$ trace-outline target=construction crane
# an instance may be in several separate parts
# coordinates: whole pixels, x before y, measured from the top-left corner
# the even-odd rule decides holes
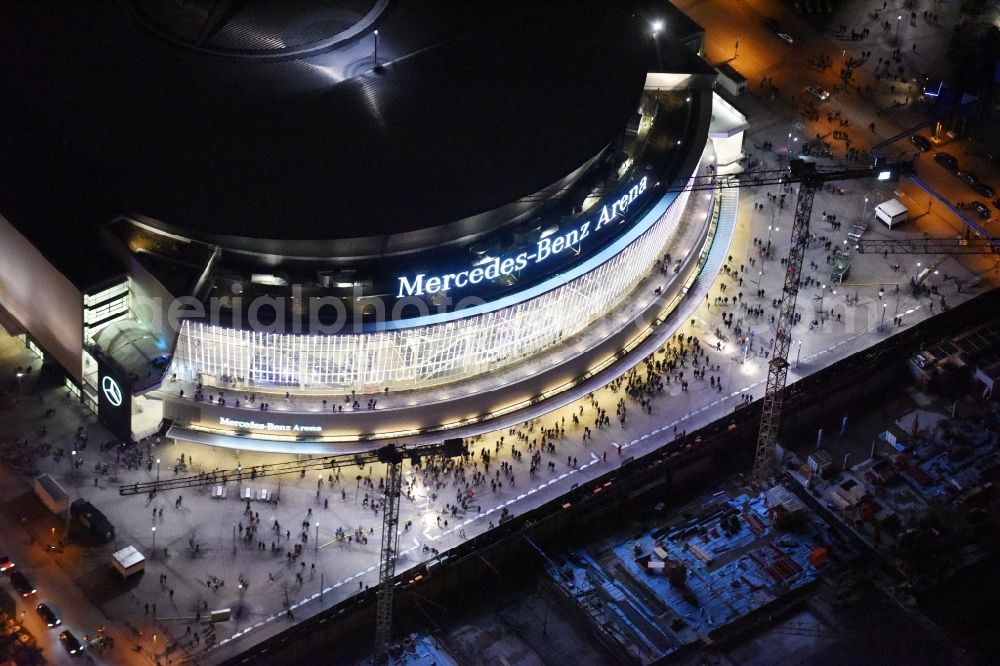
[[[271,476],[297,474],[304,476],[307,471],[334,469],[355,465],[363,467],[369,464],[382,463],[387,465],[387,482],[384,493],[382,509],[383,521],[380,554],[376,612],[375,651],[376,664],[386,661],[390,645],[395,571],[398,550],[399,498],[401,494],[402,474],[402,463],[407,458],[417,465],[423,458],[437,456],[449,458],[465,456],[466,448],[462,439],[455,438],[432,444],[406,447],[391,443],[374,450],[254,466],[247,471],[240,466],[233,469],[119,486],[121,496],[151,493],[182,488],[209,485],[235,481],[240,484],[245,481]]]
[[[992,238],[964,238],[960,237],[948,238],[925,238],[906,239],[862,239],[855,242],[855,249],[860,254],[937,254],[960,255],[979,255],[1000,253],[1000,240]]]
[[[788,352],[791,345],[791,332],[795,323],[796,301],[802,278],[802,265],[809,238],[809,225],[815,193],[827,183],[835,181],[863,179],[875,177],[882,181],[893,179],[904,173],[912,172],[912,163],[899,163],[878,167],[820,169],[814,160],[807,158],[797,158],[790,161],[786,183],[799,183],[784,281],[779,301],[779,311],[763,401],[761,420],[754,460],[753,479],[759,484],[765,484],[773,472],[775,446],[780,423],[784,389],[786,384],[788,368]]]

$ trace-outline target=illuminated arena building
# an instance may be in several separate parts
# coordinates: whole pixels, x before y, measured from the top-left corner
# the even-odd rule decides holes
[[[166,417],[176,438],[241,448],[318,451],[372,441],[496,427],[607,381],[641,360],[634,352],[678,303],[702,266],[713,237],[714,192],[688,189],[736,168],[745,121],[715,90],[716,72],[700,59],[700,29],[664,4],[518,0],[454,11],[454,4],[357,0],[239,3],[130,1],[60,8],[15,0],[0,9],[9,36],[0,52],[24,66],[0,72],[4,98],[0,177],[0,299],[8,324],[65,372],[68,384],[121,438],[147,436]]]

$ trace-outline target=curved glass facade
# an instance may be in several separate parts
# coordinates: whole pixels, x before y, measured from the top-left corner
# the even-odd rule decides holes
[[[549,349],[617,307],[652,267],[673,232],[689,198],[685,190],[647,231],[602,265],[539,296],[508,307],[444,323],[381,332],[329,335],[301,335],[231,329],[195,321],[184,321],[175,351],[173,370],[179,378],[195,381],[200,373],[207,385],[217,382],[308,389],[372,391],[387,387],[397,390],[426,388],[494,371]]]

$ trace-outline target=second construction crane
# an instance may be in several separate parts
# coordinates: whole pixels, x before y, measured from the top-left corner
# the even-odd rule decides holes
[[[208,473],[123,485],[118,488],[122,496],[148,493],[152,498],[157,492],[181,488],[220,484],[224,486],[230,481],[235,481],[241,488],[243,483],[265,477],[297,473],[303,478],[307,471],[337,469],[354,465],[363,468],[368,464],[383,463],[387,465],[387,477],[382,508],[383,521],[381,540],[375,631],[375,655],[377,663],[385,662],[390,646],[393,600],[399,533],[399,503],[402,481],[402,464],[407,458],[418,465],[422,458],[436,456],[447,458],[465,456],[466,450],[463,439],[453,438],[437,443],[408,447],[392,443],[372,450],[254,466],[248,470],[238,467],[234,470],[218,470]],[[357,475],[359,485],[362,477]]]

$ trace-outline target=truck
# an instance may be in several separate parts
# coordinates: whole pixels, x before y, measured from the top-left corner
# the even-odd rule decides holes
[[[908,220],[908,208],[896,199],[891,199],[878,205],[875,209],[875,217],[891,228]]]
[[[66,492],[50,474],[43,474],[35,479],[33,483],[33,489],[35,493],[46,507],[55,514],[61,514],[70,510],[70,504],[68,496]]]
[[[81,498],[74,501],[70,506],[70,513],[75,518],[85,527],[94,538],[105,543],[109,542],[115,537],[115,529],[112,523],[95,507],[85,499]]]

